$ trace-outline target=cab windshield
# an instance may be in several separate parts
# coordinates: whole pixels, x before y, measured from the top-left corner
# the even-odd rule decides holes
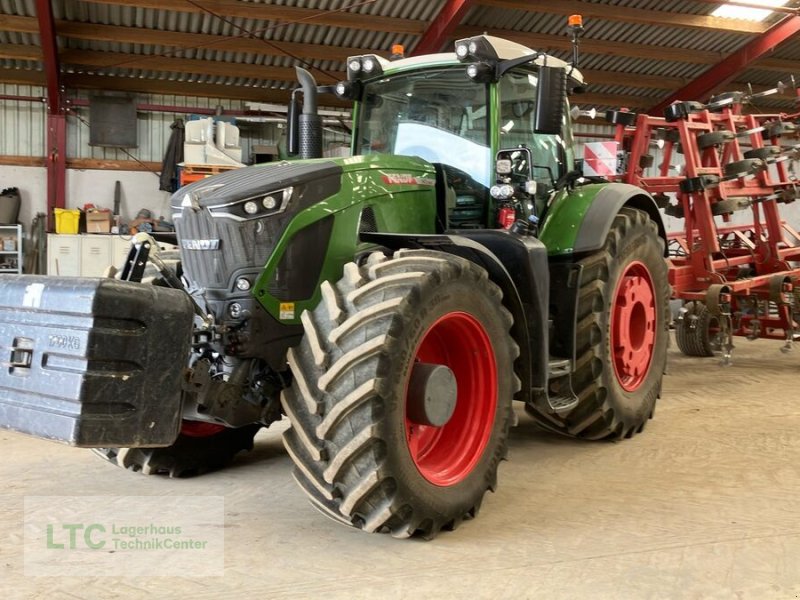
[[[380,153],[420,157],[432,163],[440,163],[467,173],[474,180],[485,186],[490,186],[492,173],[488,119],[488,93],[486,84],[472,82],[466,75],[463,68],[430,70],[380,79],[367,83],[362,98],[360,123],[355,151],[360,155]]]

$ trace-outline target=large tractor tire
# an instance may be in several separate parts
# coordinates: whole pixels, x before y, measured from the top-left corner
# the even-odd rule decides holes
[[[92,450],[95,454],[119,467],[146,475],[166,475],[177,478],[190,477],[221,469],[231,462],[238,452],[252,450],[253,440],[261,426],[256,424],[238,428],[227,428],[221,425],[197,421],[183,420],[178,437],[174,443],[167,447],[151,448],[96,448]],[[143,273],[142,283],[160,286],[168,285],[153,264],[148,262]],[[171,267],[180,277],[181,271],[179,251],[167,251],[160,254],[161,259]]]
[[[292,426],[284,433],[284,443],[295,465],[294,476],[315,506],[333,519],[369,532],[388,532],[397,537],[434,537],[442,528],[451,529],[477,513],[486,490],[496,488],[498,464],[506,455],[508,431],[513,415],[510,401],[520,387],[512,365],[520,350],[509,335],[513,317],[502,305],[501,289],[488,280],[486,272],[469,261],[439,252],[402,250],[387,259],[382,253],[371,254],[364,265],[348,264],[339,283],[323,283],[321,305],[302,316],[305,333],[302,343],[288,353],[294,384],[283,393],[282,403]]]
[[[669,335],[669,290],[663,240],[659,237],[656,225],[643,211],[624,207],[615,219],[602,249],[582,260],[583,270],[577,310],[576,349],[576,371],[573,376],[573,388],[579,399],[578,405],[565,416],[548,415],[528,409],[544,428],[574,437],[596,440],[628,438],[642,431],[646,423],[653,415],[665,368]]]
[[[193,421],[183,421],[178,438],[171,446],[158,448],[98,448],[93,450],[97,455],[117,466],[146,475],[164,475],[177,478],[190,477],[221,469],[231,462],[238,452],[252,450],[254,438],[261,426],[256,424],[238,428],[228,428],[215,424]]]
[[[675,332],[677,345],[681,352],[687,356],[700,357],[711,357],[721,350],[717,335],[720,329],[718,318],[713,316],[707,306],[701,302],[688,302],[684,307],[685,311],[681,317],[677,319]]]

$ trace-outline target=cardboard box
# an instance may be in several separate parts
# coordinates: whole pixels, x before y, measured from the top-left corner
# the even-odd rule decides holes
[[[87,233],[110,233],[112,224],[112,214],[110,210],[106,209],[104,210],[91,210],[86,213],[86,229]]]

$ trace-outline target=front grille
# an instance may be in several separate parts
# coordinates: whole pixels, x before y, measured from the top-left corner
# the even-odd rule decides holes
[[[261,271],[292,217],[309,206],[334,196],[340,191],[342,168],[330,159],[296,163],[281,163],[248,167],[234,170],[188,185],[172,195],[171,205],[181,246],[182,263],[186,276],[195,287],[207,289],[231,289],[233,273],[245,270]],[[220,216],[212,218],[208,209],[292,186],[294,192],[285,211],[256,220],[240,221]],[[214,248],[210,240],[219,240],[219,248],[198,250],[189,248]]]
[[[219,248],[215,250],[190,250],[184,247],[180,250],[184,274],[194,286],[201,288],[226,288],[231,285],[230,278],[235,271],[248,268],[262,269],[270,255],[289,218],[289,215],[276,215],[253,221],[239,222],[224,218],[212,218],[206,209],[196,211],[190,208],[183,208],[179,218],[175,219],[179,240],[220,240]]]

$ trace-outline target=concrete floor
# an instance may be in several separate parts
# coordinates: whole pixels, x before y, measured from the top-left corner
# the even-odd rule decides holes
[[[0,500],[0,593],[6,598],[223,598],[617,598],[799,598],[800,592],[800,404],[797,393],[799,352],[781,355],[778,342],[739,340],[733,367],[722,369],[715,359],[687,359],[671,346],[670,371],[656,417],[640,437],[621,443],[581,443],[541,433],[525,415],[512,434],[510,460],[502,465],[499,492],[488,495],[478,518],[430,542],[364,534],[333,523],[313,510],[289,475],[291,466],[276,430],[259,435],[256,449],[227,471],[192,480],[147,478],[110,467],[86,451],[72,449],[6,432],[0,433],[0,478],[5,488]],[[22,574],[22,508],[24,495],[225,495],[225,576],[216,578],[43,578]]]

